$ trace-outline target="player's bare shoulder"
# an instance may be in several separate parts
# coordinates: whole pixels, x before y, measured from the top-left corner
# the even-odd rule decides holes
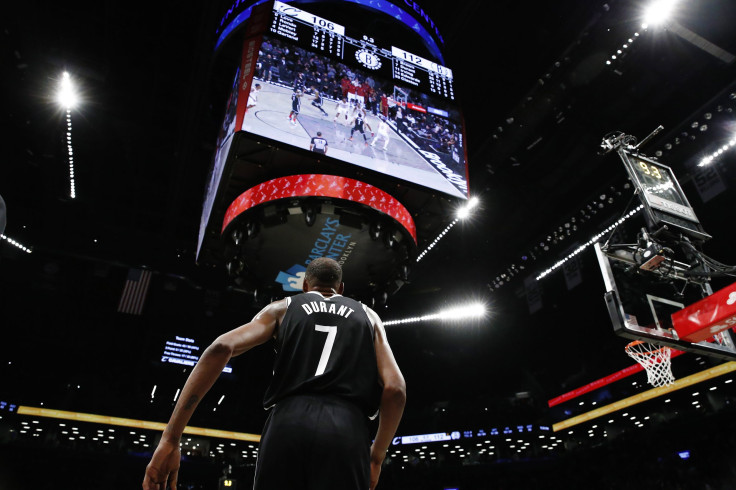
[[[261,318],[264,314],[274,318],[278,323],[281,323],[287,311],[291,298],[287,297],[282,299],[275,301],[269,304],[265,307],[256,315],[255,319]]]
[[[384,329],[382,321],[378,314],[371,308],[363,303],[363,308],[367,315],[369,320],[374,328],[374,333],[383,336],[384,334]]]

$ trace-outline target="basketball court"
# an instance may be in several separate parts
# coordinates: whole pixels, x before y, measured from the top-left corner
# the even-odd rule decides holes
[[[334,121],[337,110],[335,101],[324,99],[323,109],[328,113],[327,117],[311,104],[313,97],[305,93],[301,98],[300,113],[294,126],[288,118],[292,105],[290,88],[259,80],[258,104],[245,113],[242,130],[309,150],[311,138],[319,131],[328,142],[327,156],[349,161],[361,167],[383,173],[460,197],[466,197],[421,156],[416,145],[398,133],[392,121],[386,121],[390,127],[388,146],[383,150],[385,142],[382,137],[375,147],[370,144],[379,135],[371,136],[370,127],[375,134],[381,121],[375,116],[367,114],[365,128],[366,141],[360,131],[355,131],[350,140],[354,115],[352,108],[348,110],[347,119],[342,112],[338,119]]]

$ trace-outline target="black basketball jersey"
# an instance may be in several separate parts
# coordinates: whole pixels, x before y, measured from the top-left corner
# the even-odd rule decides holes
[[[326,298],[316,291],[292,296],[282,323],[276,328],[274,375],[264,397],[264,407],[268,409],[285,397],[302,394],[324,395],[336,395],[354,403],[368,416],[374,416],[378,409],[381,394],[374,343],[374,328],[362,304],[352,299],[337,295]]]
[[[311,141],[311,145],[313,145],[313,151],[318,152],[325,153],[326,148],[328,144],[327,140],[323,138],[319,137],[312,137]]]
[[[296,94],[298,93],[292,93],[291,100],[292,98],[292,110],[296,112],[298,112],[300,108],[300,103],[301,101],[299,95]]]
[[[362,114],[359,113],[356,117],[355,120],[355,129],[362,130],[363,130],[364,119],[362,115]]]

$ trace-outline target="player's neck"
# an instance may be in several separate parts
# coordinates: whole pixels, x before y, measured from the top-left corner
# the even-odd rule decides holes
[[[324,296],[328,297],[339,294],[336,289],[335,289],[331,287],[321,286],[314,286],[309,289],[309,292],[317,292],[323,295]]]

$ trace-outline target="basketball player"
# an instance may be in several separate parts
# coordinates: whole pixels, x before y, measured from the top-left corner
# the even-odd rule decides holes
[[[306,81],[302,72],[298,72],[293,84],[293,91],[296,92],[304,92],[305,90]]]
[[[328,144],[327,140],[322,137],[322,134],[319,130],[316,134],[317,136],[311,138],[310,146],[309,150],[317,153],[326,154],[328,148]]]
[[[361,112],[365,112],[363,108],[363,103],[364,97],[355,93],[349,92],[348,95],[348,100],[350,105],[351,113],[353,117],[357,114]],[[353,83],[356,84],[358,83],[356,79]]]
[[[299,114],[302,94],[300,91],[292,92],[291,98],[292,102],[292,109],[288,117],[291,124],[296,126],[297,122],[297,118]]]
[[[323,102],[323,98],[320,91],[315,87],[312,87],[312,88],[314,95],[311,105],[315,107],[321,111],[324,116],[328,116],[328,113],[322,108]]]
[[[340,115],[340,114],[344,114],[344,117],[347,121],[348,113],[350,106],[347,100],[344,96],[336,105],[336,114],[332,122],[336,122]]]
[[[146,470],[143,485],[143,490],[175,489],[181,460],[180,441],[184,429],[198,403],[210,389],[229,360],[273,338],[276,350],[273,378],[264,398],[264,406],[271,410],[263,432],[254,481],[254,490],[356,490],[375,489],[386,453],[400,421],[406,398],[404,380],[388,344],[382,322],[373,310],[343,295],[342,270],[336,260],[319,258],[309,263],[303,281],[304,293],[269,304],[250,322],[218,337],[204,352],[187,380],[167,426]],[[379,407],[380,416],[378,430],[371,446],[367,420]]]
[[[249,94],[247,105],[247,109],[249,109],[256,106],[257,105],[258,93],[261,89],[261,85],[257,83],[251,88],[251,90]]]
[[[373,148],[380,137],[384,139],[383,150],[386,150],[390,140],[389,134],[390,128],[386,121],[384,116],[380,115],[379,117],[380,121],[377,130],[377,134],[370,144]]]
[[[373,130],[371,128],[365,120],[365,114],[363,111],[359,111],[353,122],[354,126],[351,130],[349,141],[353,141],[353,135],[355,131],[360,131],[364,138],[365,145],[368,146],[367,137],[365,131],[364,126],[368,128],[369,132]]]

